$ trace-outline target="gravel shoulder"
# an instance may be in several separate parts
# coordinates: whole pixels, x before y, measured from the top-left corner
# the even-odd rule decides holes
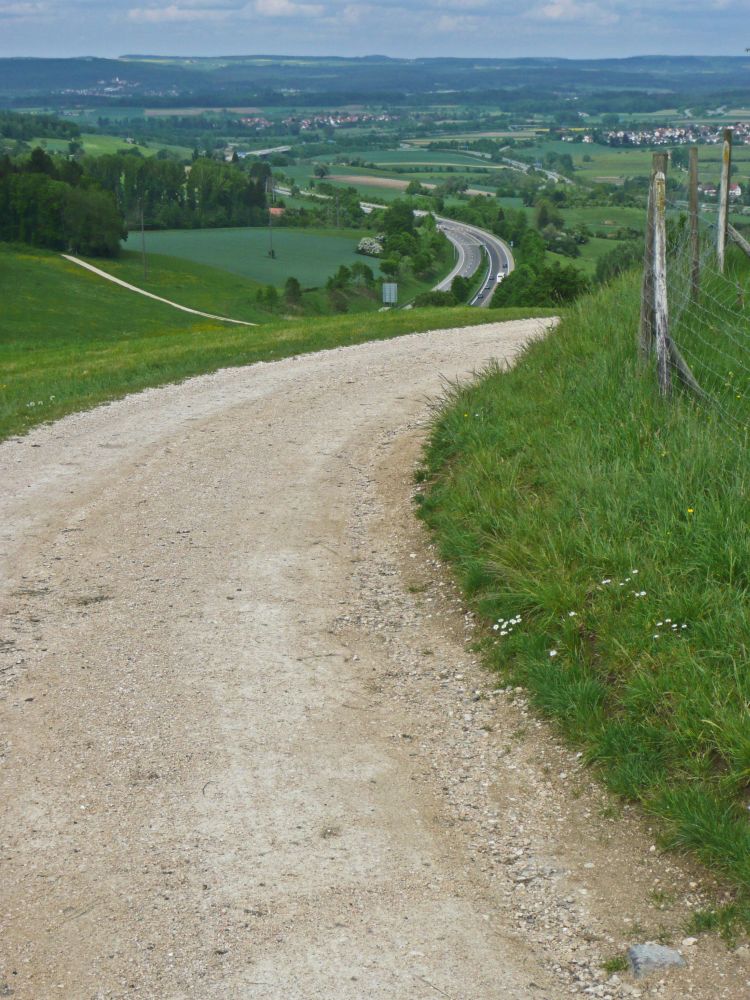
[[[578,759],[529,713],[521,692],[500,690],[468,651],[474,626],[412,513],[412,472],[442,378],[466,377],[493,357],[510,361],[550,321],[523,321],[418,335],[222,372],[143,393],[60,421],[0,445],[1,692],[2,902],[0,909],[0,994],[23,1000],[63,998],[419,998],[550,1000],[570,996],[749,997],[750,964],[710,937],[683,948],[688,968],[647,984],[602,972],[601,964],[636,940],[660,937],[680,944],[680,924],[713,888],[686,864],[659,856],[645,822],[627,809],[616,815]]]

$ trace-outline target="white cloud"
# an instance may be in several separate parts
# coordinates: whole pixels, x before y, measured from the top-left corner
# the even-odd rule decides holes
[[[164,7],[148,8],[133,8],[128,11],[128,20],[135,22],[151,24],[162,23],[178,23],[202,21],[218,21],[225,20],[230,14],[229,10],[203,7],[183,6],[176,4],[170,4]]]
[[[342,8],[340,14],[336,15],[344,23],[348,25],[353,25],[358,24],[369,15],[373,12],[373,8],[368,5],[359,3],[349,3]]]
[[[620,21],[620,17],[617,12],[600,3],[574,0],[551,0],[529,11],[529,16],[535,19],[557,22],[580,21],[602,25],[612,25]]]
[[[435,28],[438,32],[447,34],[459,32],[461,33],[474,32],[477,30],[479,22],[477,18],[471,16],[457,15],[444,15],[439,16],[435,24]]]
[[[489,0],[433,0],[433,5],[438,8],[442,9],[457,10],[480,10],[489,6]]]
[[[38,17],[48,15],[49,13],[49,4],[45,2],[0,2],[0,20],[32,20]]]
[[[321,5],[315,4],[297,3],[292,0],[255,0],[254,9],[257,14],[263,17],[275,18],[315,17],[321,15],[325,8]]]

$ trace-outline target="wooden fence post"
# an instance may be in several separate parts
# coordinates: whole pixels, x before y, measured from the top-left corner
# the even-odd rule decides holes
[[[669,349],[669,322],[667,288],[666,253],[666,178],[663,170],[658,170],[653,181],[654,223],[653,255],[652,259],[654,303],[654,336],[656,347],[659,388],[660,395],[665,396],[669,395],[671,389]]]
[[[722,165],[717,237],[717,261],[719,273],[724,273],[728,218],[729,188],[731,181],[732,135],[732,129],[724,129],[723,136]]]
[[[728,235],[736,245],[740,247],[749,257],[750,255],[750,243],[743,237],[741,233],[730,224],[727,225]]]
[[[692,146],[689,151],[689,209],[691,260],[691,297],[693,301],[697,301],[700,291],[700,250],[698,204],[698,146]]]
[[[638,342],[640,359],[643,363],[648,359],[654,344],[654,292],[653,277],[655,206],[654,179],[658,171],[666,174],[668,158],[666,153],[653,154],[651,177],[648,199],[647,220],[645,238],[644,263],[641,296],[641,305]]]

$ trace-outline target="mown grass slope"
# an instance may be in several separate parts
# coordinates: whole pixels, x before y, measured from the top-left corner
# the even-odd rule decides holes
[[[487,627],[483,647],[487,663],[509,681],[525,685],[537,707],[557,720],[565,734],[583,747],[611,789],[659,816],[666,844],[692,851],[732,882],[746,901],[750,887],[750,613],[750,537],[747,526],[750,455],[746,440],[717,414],[680,396],[664,402],[657,395],[653,370],[638,370],[635,345],[639,297],[635,276],[578,303],[555,333],[530,347],[513,371],[492,372],[474,386],[456,389],[436,423],[426,456],[421,510]]]
[[[274,316],[258,302],[258,291],[266,287],[262,283],[229,272],[219,267],[154,253],[147,254],[147,271],[144,277],[142,254],[135,249],[140,243],[133,235],[128,245],[132,247],[116,259],[87,259],[95,266],[139,288],[197,310],[252,322],[266,322]]]
[[[200,319],[118,287],[51,253],[0,246],[0,298],[4,304],[0,321],[0,438],[27,430],[36,424],[148,387],[225,367],[370,340],[387,338],[413,332],[530,316],[530,310],[487,311],[475,309],[429,309],[319,318],[281,319],[253,328]],[[196,296],[188,304],[208,305]]]

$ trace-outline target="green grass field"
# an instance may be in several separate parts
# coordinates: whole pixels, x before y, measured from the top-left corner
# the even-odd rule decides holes
[[[544,310],[487,311],[476,309],[425,309],[290,320],[281,318],[257,328],[239,327],[193,317],[118,287],[75,266],[55,254],[0,245],[0,295],[4,304],[0,350],[0,438],[20,433],[37,424],[148,387],[176,381],[222,367],[276,359],[300,353],[425,330],[546,314]],[[169,279],[162,275],[160,288],[166,292]],[[125,260],[122,273],[128,276],[131,263]]]
[[[572,263],[590,278],[594,275],[598,260],[622,244],[618,241],[591,237],[587,243],[580,246],[581,255],[577,258],[570,260],[561,255],[548,253],[547,258],[547,264],[556,260],[564,264]]]
[[[117,260],[90,259],[90,263],[138,287],[185,306],[218,315],[254,322],[265,322],[278,317],[259,307],[256,298],[257,293],[264,285],[220,268],[198,263],[184,258],[172,257],[155,253],[147,255],[147,270],[145,278],[142,257],[133,241],[133,249],[125,251]]]
[[[367,233],[353,230],[300,230],[278,227],[271,234],[276,258],[269,257],[269,228],[249,228],[155,231],[146,233],[147,252],[161,254],[215,267],[260,283],[282,287],[289,276],[295,276],[304,287],[320,287],[343,264],[350,265],[365,258],[356,253],[357,242]],[[377,271],[377,261],[366,260]],[[135,242],[141,237],[134,233],[131,238]]]
[[[696,854],[737,890],[729,916],[750,917],[750,827],[747,816],[747,792],[750,779],[750,673],[746,668],[750,634],[750,550],[746,498],[750,459],[744,433],[733,433],[719,411],[701,407],[678,393],[667,403],[659,398],[653,368],[639,369],[635,347],[639,308],[639,277],[635,274],[578,302],[555,334],[531,346],[515,369],[507,373],[494,372],[471,387],[453,391],[435,425],[425,463],[422,513],[455,569],[469,601],[486,625],[482,646],[487,665],[500,674],[503,684],[524,684],[538,710],[551,716],[620,797],[640,802],[658,826],[664,845]],[[711,926],[714,917],[696,917],[695,928]]]
[[[567,229],[580,224],[585,224],[594,232],[613,232],[620,228],[631,228],[643,230],[645,222],[645,209],[614,206],[586,207],[563,209],[562,213]]]
[[[155,143],[146,146],[135,144],[127,144],[124,138],[96,133],[82,133],[79,141],[83,144],[84,152],[90,155],[99,155],[110,154],[124,150],[137,149],[143,156],[148,157],[155,155],[159,150],[164,149],[174,153],[182,158],[189,159],[192,154],[192,150],[186,147]],[[69,140],[39,137],[29,141],[30,146],[41,146],[50,152],[68,152]]]

